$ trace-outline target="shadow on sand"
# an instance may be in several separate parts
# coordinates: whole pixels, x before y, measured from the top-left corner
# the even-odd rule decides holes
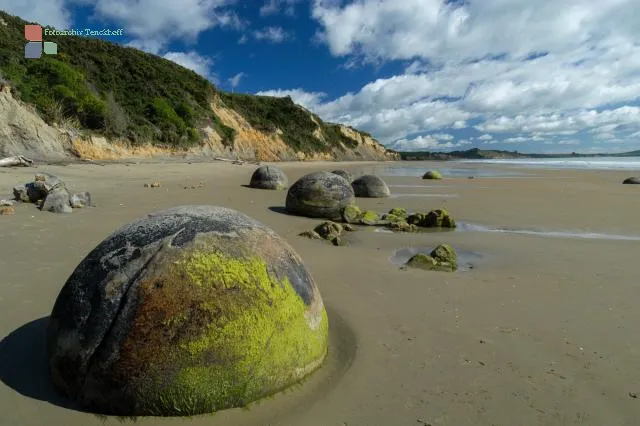
[[[48,316],[30,322],[20,327],[4,338],[0,343],[0,379],[4,384],[27,397],[48,402],[61,407],[86,412],[74,402],[64,398],[56,392],[50,379],[46,356],[46,331],[49,320]]]
[[[298,217],[295,215],[293,215],[287,212],[286,208],[283,206],[271,206],[267,209],[273,212],[289,216],[294,216]]]

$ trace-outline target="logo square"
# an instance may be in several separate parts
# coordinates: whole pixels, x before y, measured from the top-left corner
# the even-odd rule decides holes
[[[34,25],[28,24],[30,25],[25,25],[25,38],[30,41],[42,41],[42,27],[39,25]]]
[[[54,42],[44,42],[44,53],[47,54],[57,54],[57,44]]]
[[[36,58],[40,58],[42,55],[42,42],[28,42],[25,46],[25,58],[29,58],[31,59]]]

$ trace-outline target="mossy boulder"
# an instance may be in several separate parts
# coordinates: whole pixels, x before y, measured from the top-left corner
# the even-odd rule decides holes
[[[389,197],[391,194],[389,187],[378,175],[363,175],[354,180],[351,183],[356,197],[369,198],[382,198]]]
[[[444,228],[455,228],[456,224],[454,219],[446,209],[436,209],[426,213],[413,213],[408,216],[407,221],[409,224],[413,224],[417,226],[431,228],[435,227]]]
[[[381,216],[381,220],[386,222],[389,223],[393,223],[406,221],[406,218],[392,214],[388,213]]]
[[[406,209],[405,208],[395,207],[397,208],[393,208],[387,213],[390,215],[392,215],[400,217],[405,219],[408,217],[408,213]]]
[[[417,225],[413,224],[409,224],[408,222],[404,221],[399,221],[395,222],[391,222],[386,225],[387,228],[395,231],[404,232],[414,232],[418,231],[418,229]]]
[[[350,224],[359,223],[361,217],[362,217],[363,212],[357,205],[353,204],[352,205],[348,205],[344,207],[341,213],[341,218],[345,223]]]
[[[623,184],[640,184],[640,177],[629,177],[623,181]]]
[[[405,266],[427,270],[453,272],[458,270],[457,255],[454,249],[450,246],[446,244],[441,244],[434,249],[429,255],[423,253],[419,253],[411,257]]]
[[[342,177],[348,181],[350,183],[352,182],[354,178],[353,174],[348,171],[344,170],[333,170],[331,173],[335,174]]]
[[[60,392],[93,412],[124,416],[147,415],[189,415],[242,406],[292,385],[319,367],[326,355],[328,342],[328,320],[318,288],[300,258],[284,240],[264,225],[237,211],[215,206],[182,206],[158,212],[124,226],[105,239],[76,268],[63,287],[54,305],[47,331],[47,354],[53,383]]]
[[[288,179],[285,173],[278,168],[270,165],[264,165],[257,168],[253,173],[251,177],[249,186],[253,188],[273,190],[282,190],[288,188]]]
[[[359,220],[360,224],[367,225],[376,225],[381,219],[380,215],[377,212],[368,210],[363,213]]]
[[[345,179],[335,174],[328,172],[314,172],[306,175],[300,178],[289,188],[286,199],[286,211],[291,214],[315,218],[323,218],[333,220],[341,220],[342,212],[346,206],[354,204],[355,200],[355,195],[351,186]]]
[[[422,178],[425,179],[437,180],[441,180],[442,178],[442,176],[440,172],[432,170],[430,170],[425,173]]]

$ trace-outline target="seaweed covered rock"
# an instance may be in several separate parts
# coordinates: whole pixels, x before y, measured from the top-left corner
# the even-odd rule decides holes
[[[345,223],[350,224],[354,224],[359,223],[361,217],[362,217],[363,212],[356,204],[352,204],[344,207],[341,213],[341,218]]]
[[[318,225],[312,230],[303,232],[298,235],[312,239],[323,239],[329,241],[336,246],[345,245],[344,232],[346,231],[350,232],[355,231],[354,227],[348,224],[342,224],[331,221],[325,221]]]
[[[458,270],[457,255],[454,249],[450,246],[446,244],[441,244],[434,249],[429,255],[423,253],[419,253],[410,258],[406,265],[406,266],[428,270],[452,272]]]
[[[351,183],[356,197],[369,198],[382,198],[389,197],[391,194],[389,187],[378,175],[364,175],[351,182]]]
[[[216,206],[182,206],[150,214],[117,230],[90,252],[69,277],[55,302],[47,330],[47,353],[52,381],[58,390],[93,412],[116,415],[189,415],[242,406],[297,382],[320,366],[328,350],[328,320],[318,288],[300,258],[284,240],[264,225],[237,211]]]
[[[354,179],[354,178],[353,174],[348,171],[339,169],[337,170],[333,170],[331,173],[335,174],[342,177],[348,181],[350,184]]]
[[[418,231],[418,229],[417,225],[413,224],[409,224],[409,223],[403,220],[395,222],[390,222],[385,226],[389,229],[394,230],[392,231],[407,232],[414,232]]]
[[[413,224],[417,226],[430,228],[434,227],[447,228],[455,228],[456,224],[454,219],[446,209],[436,209],[426,213],[413,213],[408,216],[407,221],[409,224]]]
[[[408,213],[406,209],[404,208],[394,207],[396,208],[392,208],[388,213],[390,215],[392,215],[405,219],[408,217]]]
[[[270,165],[264,165],[257,168],[252,174],[249,186],[253,188],[275,190],[282,190],[288,188],[288,179],[284,172],[278,168]]]
[[[623,181],[623,184],[640,184],[640,177],[629,177]]]
[[[359,223],[363,225],[371,225],[369,226],[377,225],[381,219],[380,215],[377,212],[368,210],[368,211],[363,212],[363,213],[359,219]]]
[[[291,214],[315,218],[323,218],[333,220],[341,220],[342,212],[346,206],[354,204],[355,200],[355,196],[351,185],[343,178],[335,174],[328,172],[316,172],[305,175],[299,179],[289,188],[286,199],[286,211]]]
[[[440,172],[431,170],[429,171],[428,171],[423,175],[422,179],[439,180],[443,179],[442,178],[442,176]]]

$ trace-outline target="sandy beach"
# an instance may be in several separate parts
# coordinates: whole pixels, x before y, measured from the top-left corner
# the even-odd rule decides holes
[[[633,172],[526,169],[526,176],[469,178],[462,176],[432,182],[409,176],[383,176],[394,196],[384,199],[358,199],[359,206],[383,212],[397,206],[416,212],[445,206],[465,228],[451,232],[396,234],[363,228],[354,233],[350,245],[339,247],[297,236],[321,221],[283,214],[286,192],[246,188],[255,166],[219,163],[192,163],[41,166],[37,168],[0,169],[0,198],[10,195],[12,186],[30,181],[36,172],[48,171],[62,178],[72,190],[90,191],[97,206],[64,214],[42,213],[33,204],[16,205],[16,214],[0,218],[0,425],[17,425],[115,425],[134,420],[104,417],[84,412],[55,394],[46,371],[44,332],[56,296],[72,271],[91,249],[120,226],[156,210],[186,204],[212,204],[240,210],[274,229],[297,250],[317,282],[329,314],[331,348],[325,365],[300,386],[245,408],[190,418],[137,418],[139,425],[190,425],[393,426],[397,425],[512,426],[564,425],[633,426],[640,424],[640,275],[636,262],[640,261],[640,187],[620,183]],[[471,260],[472,267],[455,273],[403,270],[389,260],[397,250],[413,247],[431,247],[446,242]],[[291,182],[310,171],[343,168],[356,174],[397,165],[388,163],[279,163]],[[410,163],[411,167],[427,169],[463,167],[445,163]],[[505,170],[506,166],[474,165],[478,170]],[[504,228],[527,233],[472,230]],[[545,235],[544,231],[564,231],[573,235]],[[158,189],[143,186],[155,180],[162,184]]]

